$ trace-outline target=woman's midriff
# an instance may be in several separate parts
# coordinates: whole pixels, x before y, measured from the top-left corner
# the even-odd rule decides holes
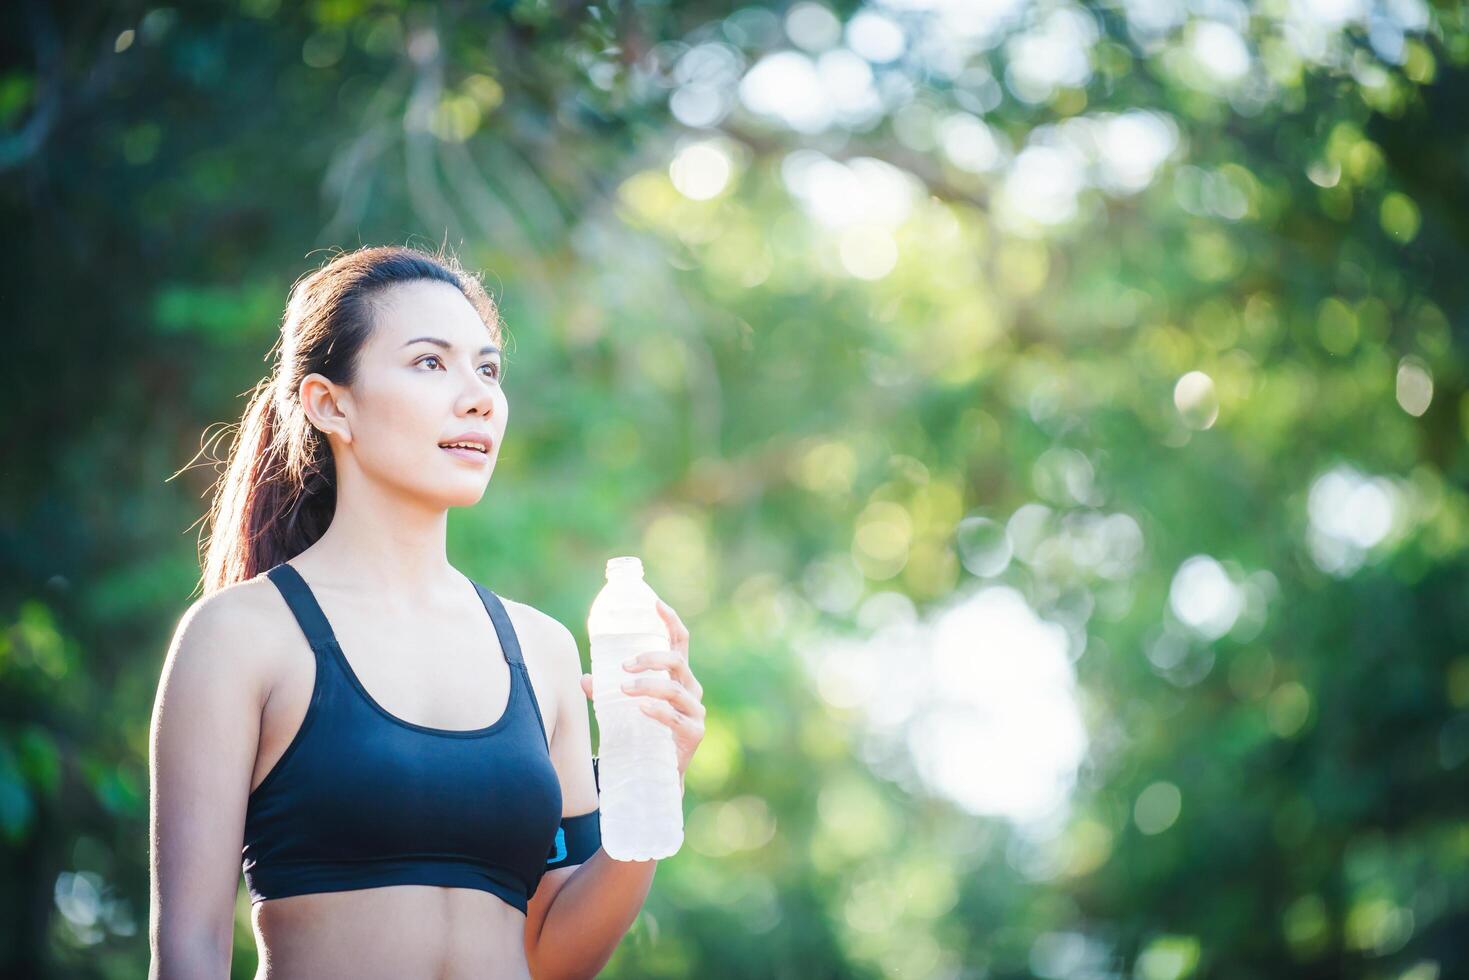
[[[389,980],[489,980],[530,980],[524,945],[524,915],[491,893],[475,889],[412,885],[395,886],[284,897],[254,904],[251,920],[261,961],[254,980]]]

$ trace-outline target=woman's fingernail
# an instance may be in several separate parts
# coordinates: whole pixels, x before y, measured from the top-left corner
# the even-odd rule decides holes
[[[624,660],[622,664],[624,668],[629,668],[635,666],[637,662],[636,658],[629,658],[631,659]]]

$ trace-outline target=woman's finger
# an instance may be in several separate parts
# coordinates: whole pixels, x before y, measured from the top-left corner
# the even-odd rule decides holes
[[[639,678],[624,683],[621,687],[623,691],[632,695],[662,699],[674,705],[680,712],[696,718],[704,718],[706,711],[705,707],[682,685],[674,681],[655,678]]]
[[[660,598],[657,602],[657,608],[660,615],[665,621],[668,626],[672,648],[688,656],[690,633],[674,609]]]
[[[704,724],[701,718],[694,718],[680,713],[667,703],[659,701],[645,703],[640,706],[644,712],[668,725],[678,735],[684,736],[687,741],[695,745],[702,739]]]
[[[681,683],[698,697],[702,697],[702,687],[693,674],[685,658],[672,651],[650,651],[625,660],[623,664],[624,669],[630,672],[645,670],[668,669],[673,678]]]

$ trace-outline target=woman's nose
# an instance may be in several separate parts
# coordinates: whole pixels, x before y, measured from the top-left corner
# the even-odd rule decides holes
[[[487,416],[493,412],[494,408],[496,386],[487,384],[483,376],[470,371],[470,379],[464,383],[461,398],[462,408],[478,408],[481,413]]]

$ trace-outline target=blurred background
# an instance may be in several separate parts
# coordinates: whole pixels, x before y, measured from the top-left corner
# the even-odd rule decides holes
[[[503,304],[512,423],[485,500],[450,516],[450,558],[475,579],[560,618],[579,638],[608,556],[642,555],[650,582],[688,622],[709,718],[688,778],[686,837],[605,977],[1445,978],[1469,976],[1469,409],[1464,358],[1469,290],[1469,13],[1453,0],[884,0],[731,6],[699,1],[444,3],[249,0],[174,6],[28,1],[0,12],[0,210],[7,233],[0,394],[0,974],[17,977],[138,978],[148,969],[148,724],[164,651],[197,590],[200,518],[244,396],[265,371],[291,283],[358,244],[448,245]],[[251,977],[256,961],[242,881],[233,975]]]

